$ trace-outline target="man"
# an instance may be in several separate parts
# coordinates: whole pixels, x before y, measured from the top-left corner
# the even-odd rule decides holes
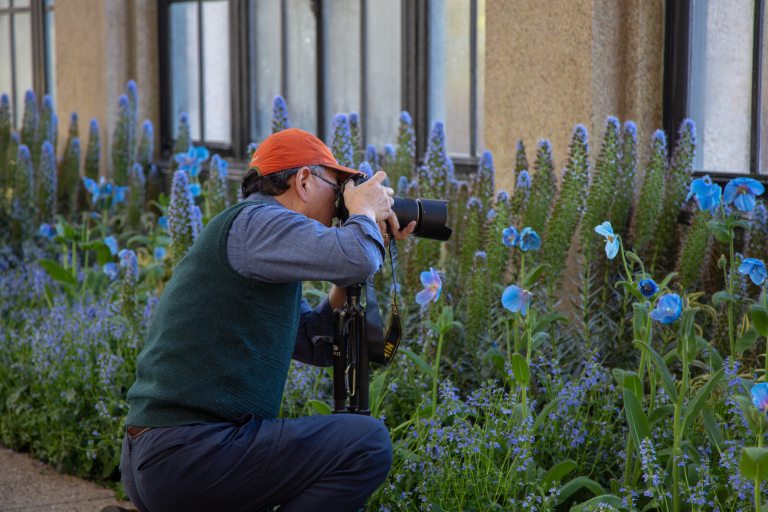
[[[331,345],[312,342],[333,334],[333,309],[343,306],[346,286],[364,281],[382,265],[387,223],[397,239],[404,239],[414,230],[415,222],[401,230],[391,209],[393,190],[381,184],[386,176],[382,171],[358,187],[349,181],[343,191],[349,217],[342,227],[331,227],[341,182],[359,172],[339,165],[322,141],[302,130],[288,129],[269,136],[256,150],[242,185],[244,200],[213,218],[176,268],[158,304],[137,367],[137,380],[128,393],[129,411],[121,461],[122,480],[130,498],[140,511],[249,511],[281,505],[280,511],[358,510],[388,474],[392,456],[388,431],[378,419],[359,415],[314,416],[287,420],[276,419],[291,357],[306,363],[327,366],[332,364]],[[313,311],[301,297],[301,281],[322,279],[334,283],[328,298]]]

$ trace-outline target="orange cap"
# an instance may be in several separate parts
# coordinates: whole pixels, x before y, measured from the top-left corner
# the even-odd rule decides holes
[[[288,128],[268,136],[255,151],[251,159],[249,169],[255,170],[262,176],[289,169],[305,166],[317,165],[327,167],[348,175],[366,175],[357,170],[339,165],[328,147],[318,138],[306,131],[295,128]]]

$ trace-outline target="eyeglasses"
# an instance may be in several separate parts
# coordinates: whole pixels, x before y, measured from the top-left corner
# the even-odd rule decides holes
[[[333,188],[334,192],[338,194],[340,190],[340,186],[339,185],[328,180],[317,174],[313,173],[312,172],[313,175],[322,181],[328,184]]]

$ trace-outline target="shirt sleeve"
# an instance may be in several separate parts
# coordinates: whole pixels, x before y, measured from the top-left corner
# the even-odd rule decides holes
[[[384,256],[384,244],[378,227],[374,221],[363,215],[353,215],[340,227],[328,227],[299,213],[275,204],[261,204],[245,207],[234,220],[227,237],[227,252],[230,265],[239,273],[245,277],[267,283],[278,283],[302,281],[329,281],[341,287],[363,282],[381,267]]]
[[[311,308],[306,300],[301,300],[300,323],[292,358],[298,361],[315,366],[327,367],[332,365],[332,343],[334,331],[333,323],[334,317],[327,297],[323,302],[314,309]]]

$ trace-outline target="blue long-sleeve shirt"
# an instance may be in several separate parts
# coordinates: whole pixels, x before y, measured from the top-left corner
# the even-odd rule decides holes
[[[233,269],[246,278],[269,283],[278,283],[302,281],[329,281],[339,286],[346,286],[363,282],[381,267],[384,256],[384,243],[376,223],[365,215],[353,215],[340,227],[329,227],[285,207],[272,196],[253,193],[246,199],[260,201],[264,204],[245,207],[232,223],[227,240],[227,258]],[[327,343],[315,344],[314,339],[333,336],[333,314],[327,298],[313,310],[306,301],[302,299],[300,324],[293,354],[295,360],[318,366],[332,365],[331,345]]]

